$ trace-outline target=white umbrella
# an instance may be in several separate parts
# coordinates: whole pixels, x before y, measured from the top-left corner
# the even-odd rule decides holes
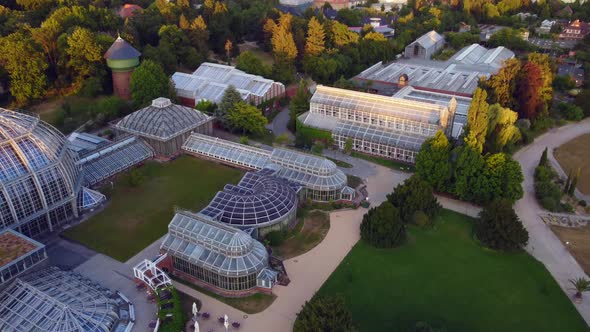
[[[228,317],[226,313],[224,316],[224,325],[227,332],[229,325]]]
[[[196,316],[198,312],[198,310],[197,306],[195,302],[193,302],[192,306],[192,310],[193,316]]]
[[[199,332],[200,331],[198,321],[195,320],[194,325],[194,330],[195,332]]]

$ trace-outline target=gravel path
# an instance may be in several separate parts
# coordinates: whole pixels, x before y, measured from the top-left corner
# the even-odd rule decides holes
[[[518,151],[514,157],[521,165],[525,180],[523,184],[524,197],[516,203],[515,209],[529,233],[529,244],[526,249],[530,254],[543,263],[569,297],[574,294],[568,279],[583,277],[588,278],[580,266],[549,227],[541,221],[538,214],[542,209],[537,202],[534,195],[534,170],[538,163],[543,151],[547,147],[551,150],[580,135],[590,132],[590,117],[581,122],[554,129],[539,137],[531,144]],[[587,294],[585,301],[580,304],[575,304],[576,309],[580,312],[586,322],[590,325],[590,301]]]

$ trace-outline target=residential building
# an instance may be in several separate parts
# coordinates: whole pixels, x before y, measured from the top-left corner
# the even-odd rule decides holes
[[[567,62],[569,63],[565,63],[558,65],[558,76],[569,76],[575,81],[576,87],[580,87],[584,84],[585,74],[584,69],[582,64]]]
[[[541,35],[544,34],[548,34],[551,32],[551,28],[556,24],[556,21],[554,20],[548,20],[546,19],[542,21],[540,26],[535,29],[536,33]]]
[[[414,58],[427,60],[440,49],[444,46],[444,37],[437,33],[437,32],[433,30],[425,34],[420,37],[415,41],[406,46],[404,53],[404,57],[409,58]]]
[[[211,63],[203,63],[196,71],[191,74],[177,72],[171,76],[174,83],[177,95],[182,105],[193,107],[201,100],[208,100],[215,103],[220,102],[226,89],[230,86],[234,86],[238,91],[246,102],[258,105],[263,102],[284,96],[285,92],[285,87],[282,83],[273,81],[260,76],[248,74],[231,66]]]
[[[508,27],[486,24],[479,24],[478,27],[480,31],[480,41],[485,42],[489,41],[492,35],[493,35],[499,31],[507,28]]]
[[[590,33],[590,23],[581,22],[580,20],[575,20],[565,27],[561,33],[560,32],[559,38],[565,40],[580,40]]]

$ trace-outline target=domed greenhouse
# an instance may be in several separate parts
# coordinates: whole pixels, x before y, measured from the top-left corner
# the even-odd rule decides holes
[[[77,158],[68,148],[66,139],[57,129],[42,121],[37,116],[0,109],[0,230],[9,227],[33,237],[51,230],[78,215],[77,199],[81,188],[81,169],[76,164]]]

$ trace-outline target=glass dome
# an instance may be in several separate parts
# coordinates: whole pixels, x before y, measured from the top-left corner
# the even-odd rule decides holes
[[[40,120],[37,116],[0,109],[0,229],[8,227],[14,228],[31,237],[50,230],[57,225],[77,214],[77,206],[76,201],[81,182],[81,174],[80,167],[76,165],[76,156],[68,149],[65,137],[55,128]]]

